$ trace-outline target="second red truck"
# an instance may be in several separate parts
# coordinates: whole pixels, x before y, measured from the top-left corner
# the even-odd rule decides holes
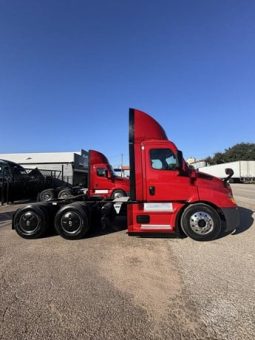
[[[119,197],[128,196],[129,194],[129,179],[124,177],[120,177],[115,175],[109,162],[105,155],[97,151],[93,150],[89,150],[88,167],[88,197],[93,197],[110,198],[114,199]]]

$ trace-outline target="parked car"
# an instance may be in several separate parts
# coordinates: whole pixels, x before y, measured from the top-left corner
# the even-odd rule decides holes
[[[51,185],[51,179],[48,177],[44,177],[38,169],[34,169],[30,171],[28,171],[18,164],[10,161],[4,160],[0,160],[0,198],[1,202],[12,201],[24,199],[29,198],[36,199],[38,194],[43,190]]]

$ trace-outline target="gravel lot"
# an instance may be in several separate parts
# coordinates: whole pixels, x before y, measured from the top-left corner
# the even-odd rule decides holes
[[[240,228],[233,234],[207,243],[196,242],[189,239],[128,237],[125,231],[101,235],[78,241],[67,241],[58,236],[54,236],[37,240],[24,240],[10,229],[10,219],[14,206],[0,207],[0,339],[156,339],[255,339],[255,253],[254,248],[255,230],[254,226],[255,196],[255,185],[236,185],[232,188],[240,206],[241,220]]]

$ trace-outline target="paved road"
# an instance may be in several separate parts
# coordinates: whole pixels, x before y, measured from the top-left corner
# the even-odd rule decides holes
[[[232,184],[232,189],[235,197],[238,202],[243,205],[252,209],[254,208],[255,196],[255,184],[246,184],[248,185],[242,184]]]
[[[244,198],[246,199],[250,199],[250,203],[254,203],[255,197],[255,184],[232,184],[232,189],[236,197]]]
[[[202,243],[189,239],[149,238],[128,237],[125,231],[103,235],[78,241],[67,241],[57,236],[32,241],[23,239],[10,229],[10,220],[11,212],[5,212],[0,207],[0,339],[176,339],[255,339],[255,312],[254,308],[255,294],[255,255],[254,248],[255,230],[254,226],[255,194],[255,186],[244,186],[234,185],[233,189],[241,207],[241,225],[234,235],[230,235],[212,242]],[[9,211],[14,207],[7,207]]]

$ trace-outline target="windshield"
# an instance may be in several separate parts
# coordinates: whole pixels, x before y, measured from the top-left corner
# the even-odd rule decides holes
[[[10,163],[9,165],[12,170],[12,173],[15,175],[27,175],[27,173],[25,169],[19,165],[17,164],[12,164]]]

